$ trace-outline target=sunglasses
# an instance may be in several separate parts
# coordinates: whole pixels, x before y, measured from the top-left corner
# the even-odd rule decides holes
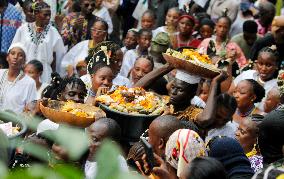
[[[97,32],[98,34],[102,34],[106,32],[105,30],[101,30],[93,28],[90,29],[94,32]]]
[[[90,3],[86,3],[85,2],[84,7],[88,8],[89,6],[94,7],[97,5],[94,3],[88,4]]]

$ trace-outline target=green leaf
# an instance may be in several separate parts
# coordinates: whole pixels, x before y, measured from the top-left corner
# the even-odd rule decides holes
[[[87,135],[84,129],[81,129],[68,126],[61,124],[57,131],[50,131],[43,134],[43,135],[62,147],[67,151],[71,160],[75,161],[79,159],[87,150],[89,145],[89,140]]]
[[[8,170],[6,166],[3,162],[0,161],[0,178],[4,178],[4,175],[5,177],[8,173]]]
[[[101,145],[96,156],[97,166],[97,173],[96,177],[94,176],[96,179],[139,179],[143,178],[139,176],[132,173],[129,173],[121,171],[118,157],[120,154],[120,150],[118,146],[115,143],[108,140],[105,140]]]
[[[97,165],[97,174],[96,179],[116,179],[118,176],[120,172],[119,165],[118,157],[119,155],[119,148],[112,142],[108,140],[107,140],[102,143],[100,149],[99,147],[98,153],[96,157]]]
[[[7,136],[3,133],[1,129],[0,130],[0,162],[2,162],[6,164],[8,163],[8,148],[9,144]]]

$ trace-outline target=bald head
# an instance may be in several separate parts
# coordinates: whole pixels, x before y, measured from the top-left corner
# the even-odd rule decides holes
[[[93,131],[100,134],[101,137],[102,135],[102,138],[110,138],[118,142],[120,140],[121,134],[121,129],[117,122],[115,120],[108,118],[101,118],[88,127],[89,132],[90,131]]]
[[[165,149],[167,140],[168,140],[172,133],[174,133],[176,130],[184,128],[184,125],[174,116],[168,115],[158,116],[155,120],[153,120],[149,127],[149,142],[153,147],[154,152],[158,155],[161,156],[165,155],[164,154]]]
[[[242,121],[244,126],[246,126],[249,133],[251,134],[252,138],[256,138],[258,134],[258,130],[259,131],[257,122],[254,121],[250,119],[245,119]]]

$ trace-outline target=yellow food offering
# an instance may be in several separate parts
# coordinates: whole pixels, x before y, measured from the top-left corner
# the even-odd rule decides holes
[[[20,127],[18,126],[14,127],[12,127],[12,134],[15,135],[19,133],[20,131]]]
[[[212,64],[211,59],[207,56],[209,55],[202,54],[196,51],[197,50],[188,49],[184,49],[182,52],[183,55],[189,58],[186,59],[193,60],[200,61],[200,62],[208,64]]]
[[[202,54],[195,50],[191,49],[183,49],[183,51],[182,52],[176,51],[172,49],[168,49],[166,53],[167,54],[177,58],[182,59],[189,61],[194,61],[199,62],[197,61],[207,64],[212,64],[211,59],[207,56],[209,55]]]
[[[62,106],[61,111],[66,112],[72,113],[73,114],[79,117],[91,118],[94,117],[94,113],[84,111],[84,109],[76,107],[74,102],[73,101],[69,101],[67,102]]]
[[[96,98],[97,101],[109,106],[109,108],[119,111],[128,113],[133,114],[142,114],[157,115],[161,114],[164,110],[168,101],[169,98],[157,96],[155,93],[151,92],[147,92],[142,88],[137,87],[135,88],[128,88],[123,86],[119,86],[113,93],[109,94],[102,95]]]

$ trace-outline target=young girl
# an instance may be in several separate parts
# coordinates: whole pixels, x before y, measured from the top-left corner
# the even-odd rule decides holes
[[[191,16],[187,15],[183,15],[179,17],[178,22],[178,34],[173,35],[172,38],[172,45],[174,49],[182,47],[192,47],[197,48],[201,41],[196,39],[192,37],[192,34],[194,29],[195,23],[195,19]]]
[[[132,29],[128,30],[128,31],[124,40],[124,47],[121,48],[121,49],[124,55],[128,50],[134,49],[136,48],[138,39],[138,33],[136,29]]]
[[[37,93],[37,99],[40,99],[41,97],[42,92],[48,85],[47,83],[43,83],[40,81],[40,77],[43,71],[43,66],[41,62],[37,60],[32,60],[26,65],[24,70],[25,74],[29,75],[30,77],[34,79],[36,83]]]
[[[130,81],[125,77],[120,75],[120,71],[122,63],[123,55],[122,50],[121,52],[120,46],[115,43],[111,41],[106,41],[99,43],[95,48],[89,51],[89,54],[87,58],[85,60],[87,65],[89,62],[95,55],[97,53],[103,49],[107,51],[106,54],[108,54],[109,62],[110,64],[108,65],[112,70],[114,77],[115,77],[112,82],[114,84],[112,85],[125,86],[130,87]],[[90,89],[92,85],[91,78],[90,74],[88,74],[81,77],[82,81],[83,80],[87,87],[87,89]]]
[[[256,107],[255,108],[255,103],[261,102],[262,98],[265,96],[265,92],[263,87],[256,81],[252,79],[247,79],[240,82],[239,82],[233,94],[237,102],[238,107],[233,117],[233,120],[238,123],[241,123],[242,120],[248,116],[252,114],[256,114],[258,111]]]
[[[200,25],[199,33],[200,35],[201,36],[197,37],[198,39],[203,40],[207,38],[211,38],[214,32],[215,25],[213,21],[211,19],[205,18],[201,20]]]
[[[247,63],[247,61],[240,47],[235,43],[230,41],[229,37],[229,33],[231,25],[231,21],[229,17],[224,14],[224,16],[219,17],[216,24],[215,29],[216,31],[215,36],[211,37],[212,38],[207,38],[202,41],[198,48],[204,53],[211,56],[213,55],[217,55],[221,57],[221,58],[225,58],[227,53],[228,54],[232,52],[230,51],[233,51],[231,58],[237,62],[240,68],[244,67]]]
[[[154,29],[155,25],[155,18],[156,20],[154,12],[150,10],[146,10],[143,14],[141,20],[141,29],[152,30]]]
[[[141,29],[139,32],[138,46],[135,49],[127,51],[124,56],[122,65],[120,73],[122,76],[127,77],[137,58],[142,55],[148,55],[148,50],[151,44],[152,34],[152,32],[148,30]]]
[[[96,96],[100,94],[97,93],[100,93],[99,88],[110,89],[112,86],[112,82],[115,77],[114,73],[110,66],[110,61],[109,54],[103,49],[93,55],[93,57],[89,60],[87,68],[88,72],[91,76],[91,80],[92,86],[89,90],[88,97],[86,103],[90,104],[94,104]]]
[[[264,87],[266,94],[274,87],[277,87],[277,81],[275,77],[275,73],[276,74],[278,70],[278,66],[277,62],[279,58],[279,55],[276,48],[273,46],[271,47],[265,47],[259,52],[258,57],[256,63],[256,70],[251,70],[245,71],[235,78],[235,79],[231,85],[230,90],[229,88],[229,93],[233,94],[232,93],[239,82],[245,79],[252,79],[258,82]]]
[[[165,32],[169,34],[170,35],[177,33],[177,30],[178,20],[181,14],[179,9],[176,7],[172,8],[170,8],[167,13],[165,23],[166,26],[163,26],[159,27],[153,31],[153,37],[154,37],[160,32]]]
[[[198,88],[197,93],[195,97],[191,100],[191,104],[196,106],[199,107],[203,108],[207,105],[206,104],[209,94],[210,87],[211,81],[207,80],[204,80],[204,79],[200,81],[199,86],[199,90]]]

